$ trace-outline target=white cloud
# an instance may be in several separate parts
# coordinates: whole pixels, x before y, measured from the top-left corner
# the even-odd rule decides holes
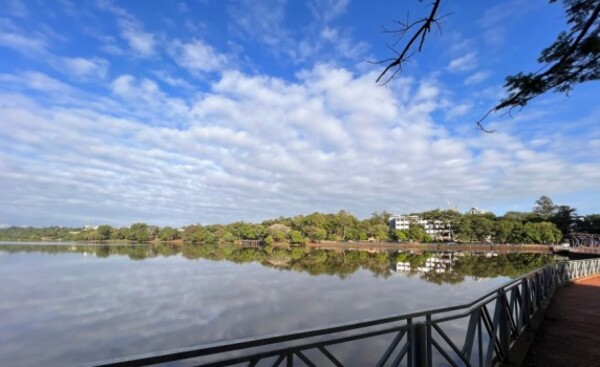
[[[319,38],[314,38],[307,41],[312,43],[317,46],[313,53],[320,52],[321,55],[333,51],[334,56],[333,59],[337,59],[343,57],[352,60],[357,60],[368,50],[369,45],[363,42],[358,42],[354,40],[347,34],[345,34],[338,29],[328,26],[326,26],[321,30],[320,37],[324,42],[318,42]],[[312,56],[308,52],[304,57]]]
[[[70,76],[81,79],[94,78],[105,78],[110,63],[107,60],[99,58],[92,58],[88,59],[79,57],[73,58],[61,58],[61,69]]]
[[[155,55],[156,40],[154,34],[143,30],[143,26],[141,22],[129,13],[126,10],[115,5],[109,0],[98,0],[97,5],[100,9],[114,14],[117,18],[117,22],[121,32],[120,36],[124,39],[137,56],[148,57]],[[111,53],[119,54],[120,49],[112,43],[107,44],[109,45],[105,45],[105,50]]]
[[[78,91],[52,92],[52,81],[39,76],[51,106],[39,104],[26,95],[0,96],[0,192],[5,193],[0,223],[70,224],[88,221],[127,224],[137,219],[159,224],[214,223],[239,219],[252,220],[310,212],[347,210],[365,217],[374,210],[409,212],[443,206],[447,199],[466,206],[473,201],[486,208],[505,202],[570,192],[597,191],[600,173],[597,159],[583,164],[552,152],[552,144],[542,146],[543,152],[509,133],[453,135],[432,121],[434,111],[448,112],[438,84],[399,79],[394,87],[382,88],[373,84],[374,74],[355,75],[348,70],[320,64],[299,74],[296,83],[262,75],[250,76],[237,71],[226,71],[207,93],[187,101],[164,92],[154,80],[123,74],[110,83],[115,99],[96,101],[93,95],[78,95],[79,105],[61,104],[54,95],[74,94]],[[469,106],[457,105],[455,113],[463,113]]]
[[[475,52],[471,52],[463,56],[453,59],[450,63],[447,68],[451,72],[462,72],[471,70],[477,67],[478,65]]]
[[[472,103],[462,103],[458,104],[454,104],[447,110],[446,114],[446,118],[450,119],[454,119],[465,115],[471,110],[473,106]]]
[[[260,1],[246,0],[242,0],[229,7],[230,17],[237,28],[247,37],[249,37],[269,47],[275,47],[291,43],[291,31],[284,26],[286,0],[266,0]]]
[[[157,83],[150,79],[146,78],[138,79],[131,75],[121,75],[111,82],[112,93],[126,101],[129,116],[133,117],[151,125],[180,127],[188,125],[190,120],[189,113],[190,108],[186,102],[180,98],[167,96],[160,88]]]
[[[47,44],[45,40],[34,34],[29,34],[14,25],[11,21],[4,19],[0,19],[0,46],[11,48],[19,52],[27,54],[37,54],[46,52]]]
[[[349,0],[313,0],[307,3],[314,17],[318,20],[322,22],[329,22],[340,16],[345,13],[347,7],[349,3]]]
[[[331,22],[345,13],[349,0],[313,0],[307,4],[313,16],[313,20],[299,28],[291,28],[286,25],[286,9],[287,1],[283,0],[254,1],[242,0],[229,8],[230,16],[234,25],[233,29],[238,32],[239,38],[250,39],[267,47],[268,52],[280,57],[282,61],[291,64],[307,63],[313,61],[348,59],[354,62],[364,61],[363,55],[368,50],[369,46],[366,42],[353,40],[350,28],[332,27]]]
[[[13,74],[0,74],[0,81],[7,84],[4,86],[11,84],[20,89],[24,88],[38,91],[51,92],[70,92],[70,86],[56,79],[50,77],[42,73],[36,72],[23,72],[25,73]]]
[[[181,88],[190,89],[190,90],[195,88],[194,85],[183,79],[174,77],[168,74],[167,72],[158,70],[160,71],[154,71],[153,74],[164,83],[172,87],[176,87]]]
[[[121,35],[128,43],[131,48],[139,55],[145,57],[152,56],[155,52],[155,36],[151,33],[142,31],[139,26],[133,23],[125,21],[121,22],[122,31]]]
[[[213,47],[198,39],[195,39],[186,43],[179,40],[174,40],[170,49],[170,53],[176,63],[180,66],[191,72],[209,72],[224,69],[227,65],[227,57],[224,55],[217,52]]]
[[[476,85],[488,79],[491,74],[489,72],[483,71],[479,71],[465,79],[464,84],[469,86]]]
[[[134,76],[128,75],[122,75],[112,81],[112,92],[120,96],[129,98],[135,96],[135,93],[132,93],[133,89],[132,84],[135,80]]]

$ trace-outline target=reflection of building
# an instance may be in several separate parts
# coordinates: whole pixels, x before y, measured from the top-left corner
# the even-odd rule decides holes
[[[449,223],[438,220],[431,220],[423,219],[417,215],[392,215],[389,220],[389,227],[393,230],[401,230],[405,231],[409,229],[411,225],[417,225],[423,227],[423,228],[427,234],[434,238],[443,240],[447,239],[451,239],[451,231]]]
[[[398,273],[418,272],[419,273],[429,273],[431,272],[440,274],[441,273],[445,273],[452,270],[452,264],[456,261],[457,257],[454,253],[450,252],[444,252],[431,257],[427,258],[424,264],[420,266],[413,267],[409,261],[403,262],[399,262],[393,265],[391,270]]]

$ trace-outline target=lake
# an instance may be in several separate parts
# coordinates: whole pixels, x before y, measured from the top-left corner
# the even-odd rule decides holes
[[[310,250],[303,248],[243,248],[233,245],[217,246],[147,245],[33,244],[2,243],[0,250],[0,366],[65,366],[247,337],[254,337],[405,313],[418,310],[459,304],[472,300],[512,278],[553,261],[552,255],[514,254],[485,257],[474,254],[453,254]]]

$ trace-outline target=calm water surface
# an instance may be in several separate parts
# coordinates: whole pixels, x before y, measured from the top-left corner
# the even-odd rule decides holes
[[[372,318],[461,303],[472,300],[513,277],[533,269],[553,259],[538,255],[499,256],[489,259],[472,256],[452,256],[450,261],[436,263],[426,258],[442,258],[434,254],[416,255],[351,251],[340,252],[276,249],[242,249],[234,246],[188,247],[159,246],[21,245],[0,244],[0,366],[64,366],[246,337],[251,337]]]

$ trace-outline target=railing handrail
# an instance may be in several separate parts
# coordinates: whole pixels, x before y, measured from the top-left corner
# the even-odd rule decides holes
[[[125,363],[129,366],[138,366],[206,356],[221,353],[289,342],[296,340],[306,339],[356,330],[402,321],[427,317],[427,323],[432,323],[463,317],[478,308],[492,301],[497,297],[499,292],[506,292],[520,285],[524,279],[530,279],[551,268],[556,269],[561,266],[570,264],[574,265],[590,260],[574,260],[570,261],[562,261],[552,264],[548,264],[501,284],[482,296],[470,302],[453,306],[433,308],[409,313],[392,315],[371,319],[336,324],[325,327],[300,330],[285,333],[273,334],[257,338],[253,337],[243,338],[231,341],[224,341],[168,350],[160,352],[150,353],[107,360],[93,366],[111,366]],[[441,319],[436,317],[445,314],[460,310],[465,312],[456,313]],[[400,330],[404,327],[396,327]]]

